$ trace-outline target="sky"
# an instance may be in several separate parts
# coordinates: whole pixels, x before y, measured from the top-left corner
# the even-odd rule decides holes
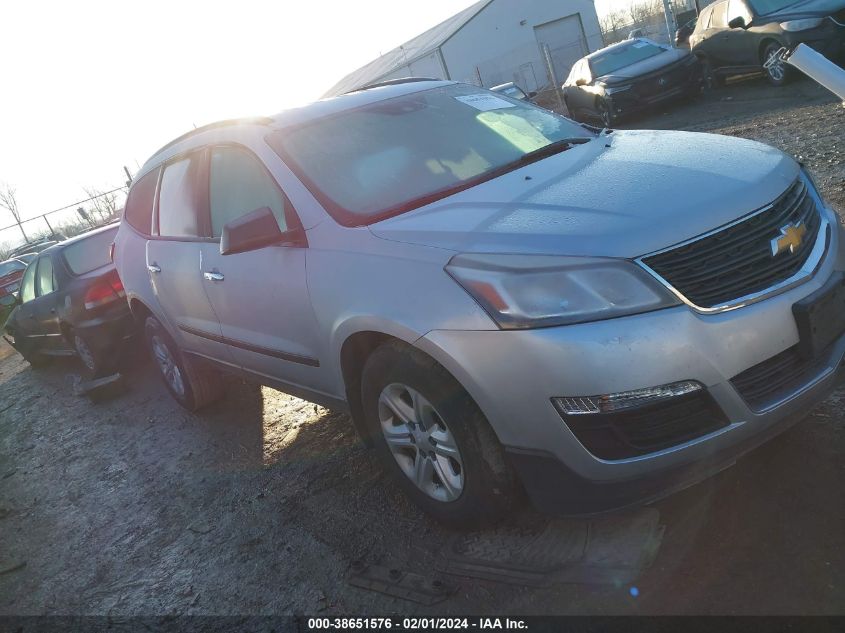
[[[22,217],[31,217],[84,199],[83,186],[107,190],[125,184],[124,164],[134,173],[157,148],[193,127],[227,118],[275,113],[287,107],[317,99],[344,75],[472,4],[474,0],[241,0],[225,2],[184,0],[106,1],[7,0],[0,4],[0,86],[0,182],[15,186]],[[12,215],[0,209],[0,228],[13,223]],[[0,241],[12,236],[3,231]],[[597,0],[601,4],[621,0]]]

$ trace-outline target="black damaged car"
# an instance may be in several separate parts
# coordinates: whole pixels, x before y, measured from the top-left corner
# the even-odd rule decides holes
[[[27,267],[22,279],[15,307],[5,324],[6,340],[33,366],[43,365],[53,356],[77,355],[93,376],[100,376],[114,370],[122,344],[135,334],[135,326],[120,279],[110,258],[110,249],[117,231],[117,225],[110,225],[59,243],[39,253],[38,258]]]
[[[620,117],[647,109],[659,103],[675,98],[699,93],[702,88],[701,70],[697,60],[688,50],[668,47],[644,38],[634,38],[610,46],[590,54],[576,62],[563,87],[565,103],[571,117],[582,122],[598,121],[605,126],[610,126]]]
[[[721,0],[702,10],[695,29],[690,37],[691,51],[702,61],[708,81],[722,82],[727,76],[763,71],[771,84],[779,86],[789,81],[796,71],[778,58],[765,69],[763,65],[783,47],[791,49],[803,42],[833,61],[841,62],[845,53],[845,0]]]

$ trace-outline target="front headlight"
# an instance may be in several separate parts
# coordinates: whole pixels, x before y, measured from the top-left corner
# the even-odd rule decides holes
[[[806,30],[818,27],[822,22],[824,18],[806,18],[808,19],[803,19],[788,21],[779,24],[784,31],[790,32],[794,32]]]
[[[446,267],[447,272],[472,296],[503,329],[522,329],[588,322],[651,311],[680,304],[678,300],[646,272],[629,261],[620,259],[554,256],[466,254],[454,256]]]

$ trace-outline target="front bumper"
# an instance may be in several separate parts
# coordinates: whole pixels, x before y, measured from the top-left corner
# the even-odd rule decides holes
[[[444,365],[464,386],[481,408],[509,453],[532,499],[545,510],[568,514],[594,513],[652,499],[697,481],[733,462],[737,457],[788,427],[812,409],[834,386],[837,368],[845,355],[845,337],[835,341],[813,375],[764,411],[755,411],[731,383],[731,379],[798,344],[799,336],[792,309],[794,303],[820,289],[836,270],[845,270],[845,255],[841,248],[843,230],[833,230],[828,250],[814,277],[783,293],[733,311],[705,315],[683,306],[622,318],[570,326],[520,331],[432,331],[416,344]],[[672,383],[691,379],[704,385],[727,419],[729,424],[709,434],[655,452],[619,460],[600,459],[588,451],[573,434],[551,402],[553,397],[617,393]],[[825,210],[837,228],[833,212]]]
[[[666,83],[661,86],[652,85],[661,79],[660,75],[635,83],[630,89],[605,96],[605,101],[610,108],[611,116],[615,119],[647,110],[656,105],[696,93],[701,90],[703,78],[700,66],[697,62],[688,68],[682,68],[682,72],[674,71],[667,74]]]

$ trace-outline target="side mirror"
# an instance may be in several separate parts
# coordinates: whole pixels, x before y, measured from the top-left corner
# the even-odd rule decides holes
[[[583,78],[577,78],[575,84],[577,86],[583,86],[588,84],[587,80]]]
[[[728,27],[731,29],[735,29],[739,28],[743,29],[747,29],[748,27],[743,16],[738,16],[731,19],[728,23]]]
[[[270,208],[265,206],[257,209],[226,224],[223,228],[220,243],[220,254],[227,255],[260,249],[268,246],[287,243],[296,244],[304,244],[304,235],[301,229],[282,232],[274,215]]]

